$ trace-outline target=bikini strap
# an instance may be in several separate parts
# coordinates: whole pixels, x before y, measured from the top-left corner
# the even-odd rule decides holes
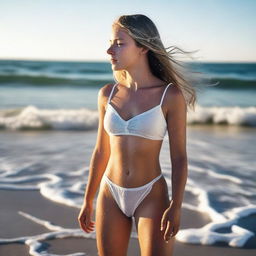
[[[110,101],[115,87],[116,87],[117,83],[112,87],[112,89],[108,99],[108,105]]]
[[[166,87],[163,93],[160,104],[161,106],[163,101],[167,88],[168,90],[169,85],[173,84],[171,83],[169,83]]]

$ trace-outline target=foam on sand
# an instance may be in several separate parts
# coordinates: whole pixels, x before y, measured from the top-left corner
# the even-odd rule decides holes
[[[32,236],[17,237],[17,238],[0,239],[0,244],[15,243],[21,243],[25,244],[29,246],[29,251],[30,255],[37,256],[49,255],[50,256],[58,256],[55,254],[49,254],[43,241],[50,239],[65,238],[73,237],[88,238],[92,238],[96,239],[95,231],[90,233],[86,233],[80,229],[67,229],[60,226],[56,226],[48,221],[41,219],[24,212],[20,211],[19,210],[19,214],[32,221],[47,228],[50,232]],[[81,252],[76,252],[78,253],[67,254],[64,256],[85,256],[88,254]],[[137,236],[135,232],[132,232],[131,237],[137,238]]]

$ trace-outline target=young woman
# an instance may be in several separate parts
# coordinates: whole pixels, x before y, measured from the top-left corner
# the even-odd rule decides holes
[[[86,232],[93,232],[96,223],[96,237],[99,256],[122,256],[126,255],[132,227],[132,217],[134,217],[142,256],[154,255],[159,256],[172,255],[175,237],[179,229],[181,212],[184,190],[187,178],[186,123],[187,105],[194,106],[196,96],[194,88],[187,81],[175,65],[178,63],[164,47],[162,43],[157,29],[153,22],[146,15],[122,15],[113,23],[111,43],[107,51],[110,57],[116,84],[107,84],[100,89],[98,95],[99,124],[97,140],[90,164],[89,178],[85,193],[83,205],[78,218],[81,228]],[[161,172],[159,157],[161,146],[166,132],[168,132],[172,170],[172,196],[169,200],[167,183]],[[100,184],[96,205],[96,222],[92,221],[93,207],[93,199]]]

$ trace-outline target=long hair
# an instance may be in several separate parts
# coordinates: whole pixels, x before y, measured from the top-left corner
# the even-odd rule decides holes
[[[182,91],[186,104],[194,110],[197,97],[196,89],[200,89],[201,83],[206,77],[202,76],[200,72],[194,72],[188,68],[188,66],[183,62],[177,60],[174,55],[180,53],[188,55],[193,52],[185,51],[176,46],[164,47],[157,28],[151,19],[144,15],[140,14],[133,15],[123,15],[118,17],[111,26],[119,26],[127,32],[135,41],[136,46],[141,47],[145,47],[148,49],[147,56],[150,69],[153,75],[166,82],[166,84],[171,82]],[[118,70],[113,72],[114,77],[118,82],[125,81],[126,77],[126,70]]]

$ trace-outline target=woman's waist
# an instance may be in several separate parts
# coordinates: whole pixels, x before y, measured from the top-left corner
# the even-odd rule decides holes
[[[105,175],[112,181],[116,184],[123,187],[138,187],[143,185],[149,182],[158,176],[162,174],[160,164],[158,164],[154,166],[146,166],[132,167],[113,165],[109,165],[106,169],[104,175]]]

